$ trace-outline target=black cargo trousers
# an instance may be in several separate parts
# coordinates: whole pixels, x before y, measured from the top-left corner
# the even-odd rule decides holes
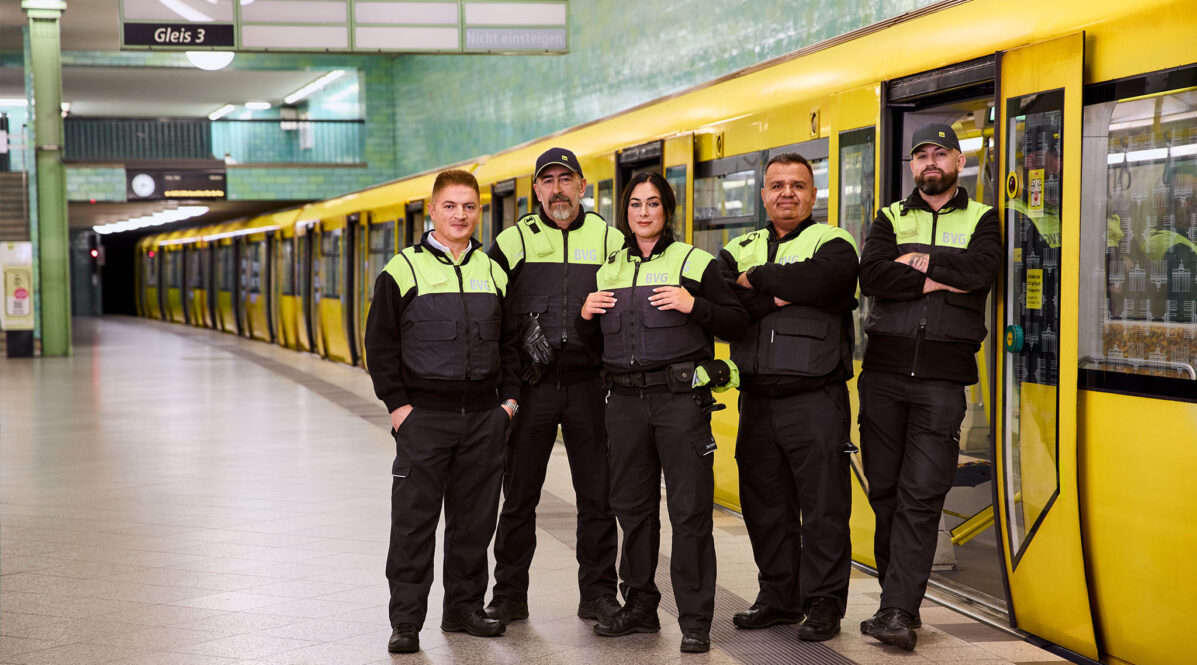
[[[789,396],[775,397],[742,391],[736,452],[742,510],[758,570],[759,591],[756,601],[771,608],[797,614],[804,613],[816,597],[831,598],[844,615],[851,571],[850,515],[851,509],[850,461],[845,449],[850,437],[850,404],[846,384],[839,380],[827,386]]]
[[[522,384],[519,411],[507,448],[503,487],[504,498],[494,546],[496,564],[493,597],[526,598],[529,586],[529,571],[536,545],[535,512],[540,500],[550,458],[560,424],[576,497],[577,513],[576,538],[580,600],[585,601],[616,592],[617,579],[615,565],[618,548],[616,523],[610,507],[607,444],[603,418],[605,388],[597,373],[591,378],[559,386],[547,376],[536,384]]]
[[[443,501],[445,516],[443,570],[444,616],[462,616],[482,608],[488,580],[487,548],[494,532],[503,467],[504,436],[510,419],[502,407],[462,413],[418,408],[413,409],[395,434],[396,452],[393,469],[390,545],[385,567],[390,589],[389,615],[392,626],[407,623],[422,627],[427,613],[427,598],[432,583],[436,533]]]
[[[667,507],[672,531],[671,578],[681,630],[709,632],[714,609],[716,563],[713,533],[713,470],[714,448],[709,415],[701,411],[690,393],[654,392],[615,388],[608,398],[606,418],[612,483],[611,504],[624,535],[620,567],[621,587],[627,601],[656,608],[662,595],[654,582],[660,547],[660,489],[662,470],[665,478]]]
[[[877,370],[864,370],[859,379],[861,448],[864,471],[869,485],[869,500],[876,516],[874,550],[882,591],[880,608],[900,608],[917,617],[933,564],[941,513],[958,465],[960,428],[966,411],[964,386],[953,381],[925,379]]]

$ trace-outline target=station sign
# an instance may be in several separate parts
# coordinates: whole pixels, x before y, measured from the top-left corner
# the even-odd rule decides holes
[[[227,194],[225,170],[220,169],[127,169],[127,199],[131,201],[138,200],[193,199],[225,199]]]
[[[568,0],[531,0],[508,2],[493,0],[448,0],[419,2],[404,0],[170,0],[120,0],[121,49],[126,50],[228,50],[245,52],[472,53],[550,54],[568,52]]]

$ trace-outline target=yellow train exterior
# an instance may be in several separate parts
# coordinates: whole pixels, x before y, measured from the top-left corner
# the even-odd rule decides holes
[[[1182,1],[1029,3],[976,0],[942,3],[754,67],[677,95],[457,166],[474,172],[483,188],[484,221],[477,234],[484,243],[535,205],[529,180],[536,155],[561,144],[577,152],[587,177],[586,205],[611,221],[621,185],[638,170],[657,169],[675,186],[686,239],[715,252],[732,237],[764,224],[759,195],[764,161],[779,151],[797,150],[814,163],[818,217],[852,232],[862,244],[875,209],[910,192],[910,176],[902,158],[914,128],[928,122],[953,123],[969,161],[961,177],[970,194],[999,208],[1007,240],[1005,269],[988,308],[990,338],[978,356],[983,381],[971,388],[961,456],[992,470],[990,501],[947,532],[958,545],[985,532],[995,545],[990,565],[1000,591],[974,594],[967,583],[932,585],[1001,616],[1029,638],[1080,662],[1152,664],[1192,662],[1187,630],[1197,586],[1188,561],[1197,549],[1197,406],[1197,283],[1197,110],[1197,15]],[[362,364],[362,334],[374,279],[389,257],[428,228],[427,207],[434,171],[303,207],[200,229],[146,237],[139,246],[137,297],[141,315],[249,336],[350,364]],[[739,509],[734,453],[736,413],[734,392],[713,422],[717,438],[717,502]],[[854,561],[871,567],[873,522],[862,475],[855,473],[852,522]]]

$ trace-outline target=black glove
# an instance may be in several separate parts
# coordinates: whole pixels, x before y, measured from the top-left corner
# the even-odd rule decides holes
[[[535,384],[539,380],[544,368],[553,363],[555,359],[555,353],[537,319],[531,315],[523,318],[520,324],[519,335],[521,354],[524,364],[520,379]]]

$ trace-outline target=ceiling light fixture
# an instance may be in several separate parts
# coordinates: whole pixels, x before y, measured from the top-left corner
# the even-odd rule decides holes
[[[208,115],[209,120],[215,121],[227,115],[237,108],[231,104],[225,104],[225,105],[217,109]]]
[[[346,70],[335,70],[327,73],[285,97],[283,101],[287,104],[293,104],[307,97],[325,87],[345,74]]]
[[[20,98],[0,98],[0,106],[8,106],[23,107],[27,106],[27,100]]]
[[[133,230],[150,226],[157,226],[198,216],[204,214],[210,209],[206,206],[180,206],[174,209],[169,209],[156,212],[149,215],[145,215],[107,224],[92,226],[95,232],[102,235],[118,232]]]
[[[244,105],[246,109],[255,110],[266,110],[272,107],[269,102],[252,101],[250,102],[246,102]]]
[[[186,56],[193,66],[206,71],[216,71],[224,68],[232,62],[235,56],[234,52],[228,51],[187,51]]]

